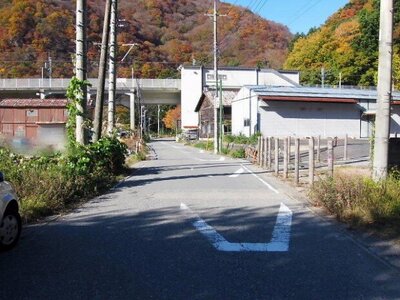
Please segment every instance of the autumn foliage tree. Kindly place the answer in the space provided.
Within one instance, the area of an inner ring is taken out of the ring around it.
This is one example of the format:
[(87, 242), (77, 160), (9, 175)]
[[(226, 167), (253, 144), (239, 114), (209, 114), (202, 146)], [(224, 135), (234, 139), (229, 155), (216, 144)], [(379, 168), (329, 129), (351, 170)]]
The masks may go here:
[[(284, 66), (287, 69), (293, 69), (300, 70), (302, 83), (309, 84), (321, 84), (321, 68), (325, 68), (325, 84), (339, 85), (339, 77), (341, 77), (342, 84), (368, 86), (376, 85), (378, 58), (379, 12), (379, 0), (351, 0), (348, 4), (330, 17), (320, 28), (314, 29), (306, 35), (298, 35), (292, 47)], [(400, 55), (400, 0), (395, 0), (394, 57), (394, 73), (395, 85), (399, 84), (398, 80)]]
[(171, 109), (167, 112), (162, 120), (166, 128), (174, 130), (178, 129), (177, 128), (177, 121), (181, 119), (181, 108), (179, 105), (174, 108)]

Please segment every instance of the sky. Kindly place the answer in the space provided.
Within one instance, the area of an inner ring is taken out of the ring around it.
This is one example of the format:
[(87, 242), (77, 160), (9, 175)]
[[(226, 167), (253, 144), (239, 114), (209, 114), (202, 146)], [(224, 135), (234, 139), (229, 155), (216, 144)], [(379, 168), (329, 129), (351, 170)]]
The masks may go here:
[(286, 25), (292, 33), (302, 32), (307, 33), (310, 28), (319, 26), (325, 22), (328, 17), (349, 2), (349, 0), (224, 0), (222, 1), (245, 7), (247, 7), (256, 13), (267, 19)]

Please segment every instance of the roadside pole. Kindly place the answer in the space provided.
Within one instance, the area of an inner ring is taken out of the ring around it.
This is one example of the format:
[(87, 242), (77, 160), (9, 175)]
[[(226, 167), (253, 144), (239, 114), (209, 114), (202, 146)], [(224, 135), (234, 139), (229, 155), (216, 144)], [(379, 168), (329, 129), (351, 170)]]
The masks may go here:
[(116, 64), (117, 42), (117, 33), (118, 11), (118, 4), (117, 0), (111, 0), (111, 6), (110, 29), (110, 44), (109, 67), (109, 81), (108, 104), (108, 122), (107, 131), (108, 135), (111, 135), (114, 129), (115, 125), (115, 104), (116, 88), (117, 68)]
[(393, 0), (380, 1), (380, 23), (379, 46), (378, 82), (378, 90), (376, 118), (374, 155), (373, 168), (373, 177), (376, 182), (387, 178), (388, 166), (389, 138), (390, 132), (390, 107), (392, 83), (392, 53), (393, 49), (392, 45), (393, 35)]
[(275, 142), (275, 148), (274, 146), (275, 156), (275, 175), (278, 176), (279, 174), (279, 138), (275, 137), (277, 138), (274, 138)]
[[(86, 32), (87, 24), (87, 0), (77, 0), (76, 7), (76, 76), (78, 80), (85, 81), (87, 78), (87, 49), (86, 44), (87, 30)], [(76, 141), (80, 144), (86, 144), (86, 138), (84, 124), (84, 117), (86, 113), (87, 91), (86, 85), (82, 91), (80, 102), (80, 104), (77, 104), (77, 109), (79, 112), (76, 117), (76, 129), (75, 133), (76, 137)]]
[(334, 154), (333, 142), (332, 140), (328, 140), (328, 147), (327, 151), (328, 159), (328, 173), (330, 177), (333, 177), (334, 169)]
[(222, 153), (223, 143), (223, 108), (222, 89), (222, 79), (220, 79), (219, 88), (219, 147), (218, 152), (221, 153)]
[(312, 137), (310, 137), (309, 142), (309, 183), (311, 187), (314, 183), (315, 162), (314, 159), (314, 138)]
[(101, 137), (102, 129), (102, 117), (104, 102), (104, 96), (106, 65), (106, 59), (108, 55), (109, 29), (110, 20), (111, 0), (106, 0), (105, 15), (103, 27), (102, 41), (101, 48), (100, 62), (99, 67), (98, 83), (95, 108), (94, 125), (94, 133), (93, 140), (94, 142), (98, 141)]
[(299, 173), (300, 155), (300, 140), (301, 139), (297, 138), (295, 140), (295, 181), (296, 185), (299, 185)]

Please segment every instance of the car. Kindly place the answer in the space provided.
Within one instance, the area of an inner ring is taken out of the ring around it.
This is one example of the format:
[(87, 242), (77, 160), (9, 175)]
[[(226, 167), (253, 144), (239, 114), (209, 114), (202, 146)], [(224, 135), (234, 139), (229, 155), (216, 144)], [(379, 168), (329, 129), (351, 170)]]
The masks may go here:
[(0, 250), (8, 250), (14, 247), (18, 242), (21, 233), (22, 227), (21, 217), (19, 211), (19, 202), (16, 194), (13, 188), (10, 183), (4, 180), (4, 176), (2, 172), (0, 172)]

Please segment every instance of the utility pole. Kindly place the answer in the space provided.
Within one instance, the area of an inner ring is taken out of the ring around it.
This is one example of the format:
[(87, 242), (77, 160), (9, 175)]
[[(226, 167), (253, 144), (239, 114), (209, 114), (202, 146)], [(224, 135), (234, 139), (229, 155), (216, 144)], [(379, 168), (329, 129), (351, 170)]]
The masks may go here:
[(101, 137), (102, 129), (102, 117), (104, 101), (104, 91), (105, 81), (106, 65), (106, 61), (108, 50), (109, 30), (110, 20), (111, 0), (106, 0), (105, 14), (104, 21), (102, 37), (101, 52), (99, 68), (98, 83), (95, 108), (94, 125), (94, 135), (93, 140), (94, 142), (98, 141)]
[(342, 87), (342, 72), (339, 72), (339, 89), (343, 88)]
[(217, 0), (214, 0), (213, 22), (214, 28), (214, 67), (215, 85), (214, 110), (214, 154), (218, 153), (218, 121), (217, 123), (218, 115), (217, 107), (218, 91), (218, 45), (217, 28), (218, 30), (217, 23), (218, 16), (217, 5)]
[(373, 178), (375, 181), (379, 181), (387, 177), (390, 130), (390, 105), (392, 89), (392, 53), (393, 49), (392, 45), (393, 39), (393, 0), (380, 1), (380, 23), (379, 46), (378, 82), (377, 93), (377, 103), (375, 135), (373, 170)]
[(223, 140), (223, 108), (222, 89), (222, 79), (220, 80), (219, 89), (219, 147), (218, 151), (221, 153), (222, 152)]
[[(78, 80), (85, 81), (87, 78), (87, 55), (86, 40), (87, 32), (86, 34), (87, 22), (87, 0), (77, 0), (76, 9), (76, 76)], [(76, 137), (76, 142), (82, 144), (86, 144), (84, 122), (84, 117), (86, 112), (87, 92), (86, 86), (84, 86), (82, 92), (79, 96), (82, 98), (78, 102), (77, 107), (78, 113), (76, 117), (76, 129), (75, 133)], [(43, 68), (42, 70), (42, 79), (43, 77)]]
[(117, 42), (117, 34), (118, 12), (117, 14), (118, 8), (118, 0), (111, 0), (111, 6), (110, 29), (110, 46), (109, 69), (109, 75), (108, 112), (108, 124), (107, 131), (110, 136), (114, 130), (115, 124), (115, 106), (116, 88), (117, 68), (116, 64)]
[(211, 16), (213, 17), (214, 37), (214, 67), (215, 85), (214, 108), (214, 154), (218, 153), (219, 145), (218, 146), (219, 141), (218, 136), (218, 106), (217, 108), (218, 101), (217, 103), (218, 97), (218, 79), (219, 81), (218, 74), (218, 38), (217, 33), (218, 25), (217, 27), (218, 17), (220, 16), (217, 9), (217, 0), (214, 0), (214, 10), (212, 15), (208, 14), (207, 15), (207, 16)]

